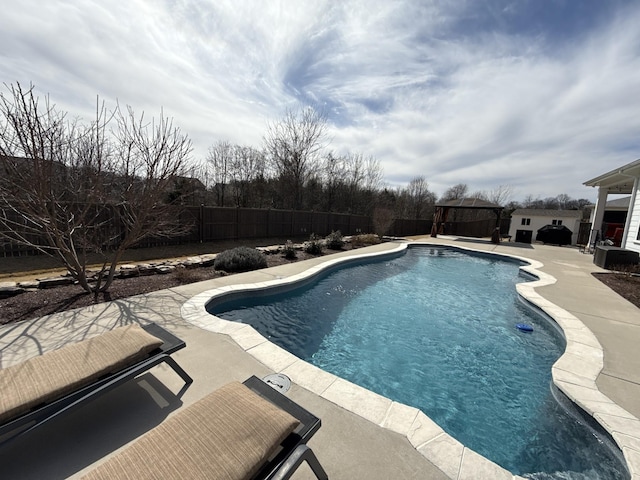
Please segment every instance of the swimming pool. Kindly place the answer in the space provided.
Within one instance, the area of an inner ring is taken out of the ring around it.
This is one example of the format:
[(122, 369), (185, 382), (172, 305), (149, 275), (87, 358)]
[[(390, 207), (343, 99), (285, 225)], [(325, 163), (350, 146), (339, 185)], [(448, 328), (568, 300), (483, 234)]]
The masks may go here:
[[(570, 438), (585, 439), (594, 438), (590, 432), (581, 431), (558, 434), (547, 420), (564, 412), (552, 398), (550, 390), (550, 366), (564, 350), (562, 339), (549, 323), (531, 315), (516, 297), (514, 283), (520, 281), (517, 264), (440, 249), (411, 249), (407, 254), (392, 260), (386, 259), (336, 270), (296, 290), (248, 301), (246, 297), (229, 302), (210, 304), (217, 316), (233, 318), (233, 309), (242, 320), (253, 325), (264, 335), (304, 359), (385, 396), (421, 409), (463, 443), (516, 473), (565, 471), (578, 472), (573, 478), (598, 478), (595, 467), (604, 466), (603, 478), (624, 478), (613, 476), (621, 464), (603, 448), (582, 455), (590, 442), (573, 444), (569, 452), (557, 448), (571, 443)], [(515, 331), (514, 324), (521, 320), (536, 325), (532, 335)], [(516, 370), (515, 380), (505, 381), (504, 368)], [(248, 317), (248, 302), (261, 313), (252, 320)], [(436, 328), (430, 332), (409, 330), (417, 325)], [(566, 417), (555, 423), (577, 424)], [(390, 300), (383, 308), (379, 303), (380, 297)], [(493, 451), (504, 444), (510, 447), (504, 451)], [(540, 398), (530, 394), (534, 384)], [(436, 273), (432, 278), (422, 278), (425, 273)], [(506, 411), (511, 412), (511, 421), (505, 421)], [(293, 302), (285, 310), (280, 304)], [(398, 358), (386, 354), (401, 353)], [(355, 304), (359, 296), (363, 303)]]

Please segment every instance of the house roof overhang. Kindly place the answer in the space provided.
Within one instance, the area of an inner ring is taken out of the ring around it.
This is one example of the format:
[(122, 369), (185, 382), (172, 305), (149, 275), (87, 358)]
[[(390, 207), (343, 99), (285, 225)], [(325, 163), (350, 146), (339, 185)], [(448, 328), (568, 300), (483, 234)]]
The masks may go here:
[(632, 192), (635, 178), (640, 178), (640, 159), (594, 178), (583, 183), (586, 186), (607, 188), (609, 193), (618, 194), (631, 194)]

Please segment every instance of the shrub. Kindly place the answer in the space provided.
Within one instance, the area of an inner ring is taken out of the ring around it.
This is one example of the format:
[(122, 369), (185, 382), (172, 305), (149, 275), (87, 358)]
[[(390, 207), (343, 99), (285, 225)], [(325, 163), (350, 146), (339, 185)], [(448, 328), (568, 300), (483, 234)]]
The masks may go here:
[(360, 235), (352, 236), (351, 243), (353, 247), (360, 247), (377, 244), (382, 243), (378, 235), (372, 234), (362, 234)]
[(265, 255), (261, 252), (252, 248), (242, 246), (227, 250), (222, 252), (216, 256), (214, 263), (214, 270), (222, 270), (226, 272), (242, 272), (254, 270), (267, 267), (267, 261)]
[(182, 284), (186, 284), (195, 282), (199, 280), (198, 275), (195, 270), (187, 268), (183, 266), (179, 266), (173, 273), (175, 279)]
[(314, 255), (318, 255), (322, 253), (322, 241), (319, 236), (312, 233), (309, 240), (305, 244), (304, 250), (308, 253)]
[(344, 247), (345, 242), (342, 235), (340, 231), (332, 231), (326, 238), (326, 245), (328, 249), (335, 250), (340, 250)]
[(373, 213), (373, 220), (372, 218), (375, 233), (381, 238), (389, 231), (394, 222), (394, 214), (392, 210), (388, 208), (376, 208)]
[(292, 243), (291, 240), (287, 240), (284, 246), (283, 250), (283, 254), (284, 258), (291, 260), (296, 258), (297, 257), (296, 252)]

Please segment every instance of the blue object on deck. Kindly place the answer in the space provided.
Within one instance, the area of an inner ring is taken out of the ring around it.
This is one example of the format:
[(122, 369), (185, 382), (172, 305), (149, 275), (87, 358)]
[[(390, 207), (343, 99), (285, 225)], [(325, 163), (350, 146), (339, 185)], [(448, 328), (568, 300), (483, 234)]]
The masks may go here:
[(527, 332), (531, 332), (533, 331), (533, 327), (531, 325), (520, 323), (516, 324), (516, 326), (519, 330)]

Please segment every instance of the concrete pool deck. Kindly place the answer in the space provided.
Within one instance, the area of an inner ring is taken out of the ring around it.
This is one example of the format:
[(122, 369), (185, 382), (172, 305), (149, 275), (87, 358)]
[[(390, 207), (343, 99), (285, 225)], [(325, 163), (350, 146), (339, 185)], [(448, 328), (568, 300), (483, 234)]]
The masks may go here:
[[(0, 467), (6, 478), (74, 478), (91, 469), (96, 463), (162, 421), (171, 412), (190, 404), (230, 380), (243, 380), (252, 374), (263, 376), (274, 371), (284, 371), (295, 383), (287, 395), (321, 418), (324, 425), (310, 443), (331, 479), (513, 478), (511, 474), (487, 462), (445, 434), (424, 415), (359, 388), (288, 357), (249, 329), (215, 333), (187, 322), (180, 313), (197, 322), (197, 313), (184, 304), (201, 293), (246, 284), (264, 284), (286, 280), (332, 259), (392, 249), (397, 246), (389, 243), (283, 266), (201, 282), (46, 317), (0, 328), (0, 366), (5, 367), (44, 352), (130, 322), (157, 322), (187, 341), (187, 348), (176, 353), (174, 357), (195, 380), (185, 393), (177, 376), (163, 365), (69, 414), (0, 449)], [(603, 422), (622, 445), (634, 478), (640, 478), (640, 344), (640, 310), (592, 277), (591, 272), (603, 271), (591, 263), (593, 258), (574, 249), (539, 245), (529, 246), (505, 243), (497, 246), (481, 240), (423, 237), (425, 242), (452, 245), (524, 257), (544, 264), (538, 270), (557, 279), (531, 292), (546, 309), (556, 309), (576, 340), (573, 351), (553, 373), (556, 382), (560, 382)], [(314, 478), (305, 465), (292, 478)], [(597, 354), (598, 342), (605, 354)], [(573, 322), (576, 318), (589, 328)]]

